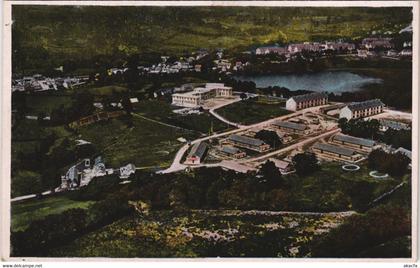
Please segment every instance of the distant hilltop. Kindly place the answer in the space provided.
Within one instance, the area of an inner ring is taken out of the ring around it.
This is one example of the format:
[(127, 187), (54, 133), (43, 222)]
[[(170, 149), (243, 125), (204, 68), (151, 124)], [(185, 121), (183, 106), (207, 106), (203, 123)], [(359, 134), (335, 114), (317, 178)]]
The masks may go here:
[(34, 69), (49, 66), (70, 65), (87, 66), (99, 63), (104, 59), (117, 61), (130, 55), (154, 52), (162, 54), (178, 55), (202, 48), (214, 49), (221, 48), (243, 50), (248, 50), (253, 46), (261, 46), (265, 44), (300, 42), (315, 42), (340, 39), (347, 40), (361, 39), (371, 35), (373, 31), (380, 33), (397, 33), (403, 28), (411, 23), (412, 17), (411, 8), (398, 7), (378, 8), (334, 7), (330, 8), (298, 7), (157, 7), (97, 7), (85, 6), (81, 7), (63, 6), (13, 6), (13, 65), (17, 68)]

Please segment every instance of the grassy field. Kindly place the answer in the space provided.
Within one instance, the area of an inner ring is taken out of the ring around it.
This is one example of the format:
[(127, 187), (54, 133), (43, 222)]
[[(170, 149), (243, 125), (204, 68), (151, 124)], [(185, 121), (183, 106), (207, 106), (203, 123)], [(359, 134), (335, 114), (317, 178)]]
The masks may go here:
[(86, 208), (90, 205), (94, 203), (94, 201), (74, 201), (68, 198), (64, 195), (58, 195), (60, 196), (49, 197), (39, 200), (34, 199), (15, 203), (12, 203), (11, 210), (11, 231), (17, 231), (24, 230), (32, 221), (36, 220), (41, 219), (46, 216), (52, 214), (58, 214), (66, 210), (73, 208)]
[(137, 117), (133, 117), (133, 128), (129, 128), (121, 121), (116, 119), (83, 127), (79, 129), (80, 137), (81, 138), (94, 143), (101, 152), (106, 164), (115, 168), (130, 163), (132, 163), (138, 167), (142, 167), (159, 166), (164, 167), (170, 164), (176, 152), (182, 144), (176, 140), (178, 137), (190, 138), (191, 133), (145, 120)]
[(239, 102), (234, 103), (216, 110), (217, 113), (231, 121), (246, 125), (255, 123), (288, 114), (290, 112), (284, 109), (282, 105), (276, 103), (272, 104), (273, 103), (268, 102), (266, 98), (260, 98), (256, 100), (247, 100)]
[(29, 109), (28, 114), (36, 115), (41, 112), (46, 113), (46, 115), (49, 115), (53, 109), (59, 108), (60, 106), (69, 107), (71, 104), (71, 96), (67, 95), (56, 95), (48, 94), (50, 95), (42, 94), (32, 94), (30, 95), (26, 95), (26, 103)]
[(199, 115), (181, 115), (173, 113), (172, 110), (173, 108), (167, 102), (160, 100), (144, 100), (134, 105), (136, 113), (137, 113), (146, 117), (169, 124), (175, 125), (180, 127), (198, 132), (208, 134), (211, 129), (213, 129), (213, 132), (218, 132), (223, 131), (228, 129), (228, 126), (208, 113), (206, 112)]
[(306, 254), (293, 249), (303, 247), (319, 235), (343, 221), (345, 217), (326, 215), (272, 215), (268, 213), (259, 215), (249, 214), (239, 211), (191, 211), (187, 213), (175, 213), (171, 211), (155, 211), (146, 216), (131, 216), (123, 219), (80, 238), (66, 246), (52, 251), (50, 256), (107, 257), (214, 257), (218, 256), (233, 257), (287, 257), (302, 256)]
[(128, 91), (128, 89), (127, 88), (122, 86), (113, 85), (111, 86), (95, 87), (91, 87), (87, 89), (82, 88), (80, 91), (85, 91), (85, 90), (95, 96), (109, 96), (113, 94), (114, 92), (117, 93), (122, 93)]
[(287, 175), (285, 178), (290, 185), (292, 197), (290, 198), (291, 202), (290, 206), (297, 208), (304, 208), (309, 210), (313, 207), (324, 207), (328, 210), (334, 210), (334, 207), (347, 206), (349, 210), (354, 209), (354, 205), (366, 204), (388, 191), (400, 183), (400, 180), (390, 177), (386, 179), (375, 179), (369, 176), (370, 169), (368, 168), (366, 163), (360, 163), (360, 170), (351, 172), (342, 170), (342, 164), (331, 162), (329, 163), (322, 163), (320, 170), (308, 176), (300, 177), (296, 174)]

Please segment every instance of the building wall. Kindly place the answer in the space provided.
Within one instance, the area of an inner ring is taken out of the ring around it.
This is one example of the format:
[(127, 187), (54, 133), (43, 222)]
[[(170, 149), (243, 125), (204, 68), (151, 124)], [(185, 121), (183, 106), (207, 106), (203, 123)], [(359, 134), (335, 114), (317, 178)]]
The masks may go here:
[(286, 109), (291, 111), (295, 111), (297, 110), (297, 106), (295, 101), (293, 101), (295, 100), (291, 98), (287, 100), (286, 103)]
[(370, 116), (378, 114), (383, 112), (383, 107), (380, 106), (366, 109), (362, 110), (352, 111), (346, 106), (340, 110), (340, 118), (347, 118), (348, 120), (353, 119), (361, 118)]

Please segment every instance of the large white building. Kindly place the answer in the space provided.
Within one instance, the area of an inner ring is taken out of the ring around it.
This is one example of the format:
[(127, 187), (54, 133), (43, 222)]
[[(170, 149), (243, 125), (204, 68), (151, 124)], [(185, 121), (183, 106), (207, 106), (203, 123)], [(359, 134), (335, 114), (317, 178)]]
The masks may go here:
[(366, 117), (381, 113), (383, 112), (384, 104), (381, 100), (377, 99), (372, 99), (374, 100), (371, 100), (360, 102), (351, 103), (340, 110), (340, 118), (347, 118), (348, 120)]
[(313, 92), (315, 93), (311, 93), (302, 95), (294, 96), (288, 99), (286, 103), (286, 109), (291, 111), (295, 111), (311, 107), (327, 104), (328, 100), (328, 95), (325, 93), (317, 92)]
[(198, 87), (189, 92), (183, 93), (176, 93), (172, 95), (172, 104), (177, 106), (186, 107), (196, 107), (202, 105), (205, 100), (217, 97), (232, 97), (232, 87), (227, 87), (222, 83), (208, 83), (203, 87)]

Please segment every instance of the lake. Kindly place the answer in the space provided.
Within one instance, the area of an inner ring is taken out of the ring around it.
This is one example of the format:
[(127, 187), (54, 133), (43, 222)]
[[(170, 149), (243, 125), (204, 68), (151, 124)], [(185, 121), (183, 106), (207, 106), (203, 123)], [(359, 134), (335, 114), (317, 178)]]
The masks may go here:
[(262, 88), (272, 86), (286, 87), (291, 90), (299, 90), (299, 89), (315, 91), (325, 91), (337, 93), (348, 91), (355, 91), (359, 90), (364, 86), (368, 84), (382, 83), (382, 79), (360, 75), (346, 71), (322, 71), (324, 72), (300, 74), (273, 74), (267, 75), (245, 76), (235, 76), (234, 79), (242, 81), (251, 81), (255, 82), (257, 87)]

